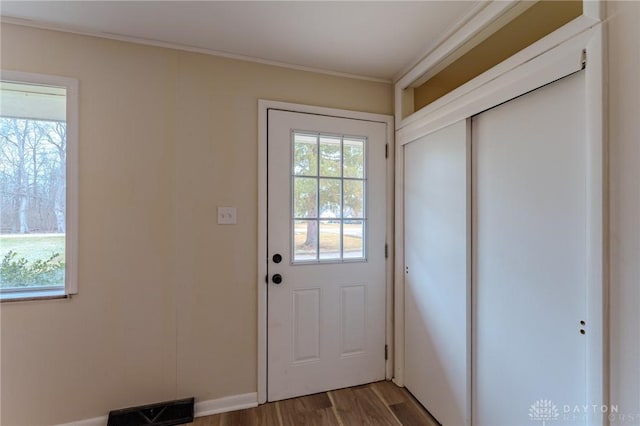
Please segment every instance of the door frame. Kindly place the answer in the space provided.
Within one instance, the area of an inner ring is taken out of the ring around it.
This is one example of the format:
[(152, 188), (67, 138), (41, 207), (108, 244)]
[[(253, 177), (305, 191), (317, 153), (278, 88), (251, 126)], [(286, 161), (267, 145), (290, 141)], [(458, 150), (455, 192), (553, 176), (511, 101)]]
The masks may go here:
[[(404, 386), (404, 190), (404, 145), (458, 121), (467, 119), (483, 111), (533, 90), (583, 68), (585, 61), (586, 132), (588, 149), (587, 218), (589, 225), (586, 250), (589, 261), (587, 273), (587, 322), (590, 326), (587, 343), (587, 401), (589, 405), (605, 406), (609, 404), (608, 307), (608, 162), (606, 132), (607, 121), (604, 112), (607, 97), (605, 88), (606, 66), (603, 46), (605, 34), (603, 30), (602, 5), (600, 1), (584, 1), (583, 15), (434, 102), (406, 117), (402, 115), (403, 92), (413, 81), (439, 63), (435, 57), (444, 53), (438, 51), (426, 58), (395, 84), (396, 121), (395, 194), (395, 326), (394, 383)], [(470, 28), (464, 28), (451, 36), (452, 44), (448, 46), (451, 53), (467, 40), (460, 35), (470, 32)], [(587, 424), (606, 424), (606, 416), (596, 413), (589, 413)], [(468, 300), (468, 338), (471, 343), (473, 305)], [(471, 398), (471, 367), (473, 348), (471, 347), (468, 359), (468, 394)], [(484, 19), (484, 25), (495, 17)]]
[(390, 380), (393, 375), (394, 348), (393, 331), (394, 326), (393, 317), (394, 231), (394, 120), (394, 116), (322, 107), (259, 99), (258, 104), (258, 252), (257, 279), (258, 327), (257, 387), (258, 404), (267, 402), (267, 300), (268, 288), (266, 279), (268, 271), (267, 232), (268, 154), (268, 109), (278, 110), (383, 123), (386, 127), (386, 143), (388, 147), (386, 186), (386, 237), (389, 255), (386, 261), (386, 290), (385, 315), (386, 321), (385, 340), (389, 355), (385, 363), (385, 377)]

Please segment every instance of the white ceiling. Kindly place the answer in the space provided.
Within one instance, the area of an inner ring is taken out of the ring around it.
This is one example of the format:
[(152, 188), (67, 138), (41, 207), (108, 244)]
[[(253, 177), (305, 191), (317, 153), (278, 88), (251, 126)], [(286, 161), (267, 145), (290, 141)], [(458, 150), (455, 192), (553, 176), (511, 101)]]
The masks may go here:
[(166, 44), (175, 47), (286, 65), (390, 81), (398, 78), (449, 34), (486, 4), (478, 1), (391, 1), (387, 2), (365, 1), (289, 1), (55, 1), (11, 1), (1, 0), (0, 13), (5, 21), (21, 23), (152, 44)]

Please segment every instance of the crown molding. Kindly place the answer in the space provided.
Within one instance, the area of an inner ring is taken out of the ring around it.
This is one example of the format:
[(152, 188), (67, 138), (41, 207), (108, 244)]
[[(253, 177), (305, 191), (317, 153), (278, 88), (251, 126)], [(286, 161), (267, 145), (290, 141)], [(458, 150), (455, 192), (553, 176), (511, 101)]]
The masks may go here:
[(392, 84), (392, 80), (383, 78), (347, 73), (271, 60), (210, 49), (162, 41), (159, 40), (128, 36), (76, 27), (7, 16), (0, 16), (0, 24), (10, 24), (46, 30), (56, 31), (80, 35), (100, 38), (143, 45), (176, 50), (243, 61), (284, 68), (333, 76), (388, 84)]

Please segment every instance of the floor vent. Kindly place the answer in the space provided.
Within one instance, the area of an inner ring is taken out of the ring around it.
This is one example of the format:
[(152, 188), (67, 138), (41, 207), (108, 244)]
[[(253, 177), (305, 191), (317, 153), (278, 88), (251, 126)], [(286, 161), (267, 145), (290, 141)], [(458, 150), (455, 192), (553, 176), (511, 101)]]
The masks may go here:
[(178, 425), (194, 421), (194, 398), (184, 399), (164, 402), (110, 411), (108, 419), (108, 426), (169, 426)]

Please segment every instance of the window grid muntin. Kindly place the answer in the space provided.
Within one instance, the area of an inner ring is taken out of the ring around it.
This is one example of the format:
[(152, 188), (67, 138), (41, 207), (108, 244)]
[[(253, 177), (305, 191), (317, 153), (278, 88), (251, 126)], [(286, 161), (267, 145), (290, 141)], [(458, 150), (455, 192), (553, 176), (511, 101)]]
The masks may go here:
[[(368, 201), (367, 193), (368, 189), (368, 138), (364, 136), (358, 136), (339, 134), (291, 130), (291, 160), (290, 205), (291, 219), (290, 224), (291, 264), (299, 265), (325, 263), (336, 263), (367, 262), (367, 238), (368, 228), (367, 223)], [(315, 178), (316, 182), (315, 201), (315, 217), (296, 217), (295, 212), (295, 178)], [(296, 135), (315, 137), (316, 155), (316, 175), (295, 174), (295, 161)], [(334, 179), (340, 181), (340, 218), (320, 218), (320, 179)], [(297, 221), (312, 221), (316, 222), (315, 259), (296, 260), (295, 226)], [(325, 176), (321, 174), (320, 163), (321, 159), (320, 150), (320, 139), (323, 137), (340, 138), (340, 176)], [(339, 232), (340, 258), (321, 259), (320, 248), (320, 223), (324, 220), (334, 220), (339, 222)], [(344, 177), (344, 138), (351, 140), (358, 140), (362, 142), (362, 178)], [(363, 183), (362, 204), (362, 217), (344, 218), (344, 181), (358, 181)], [(361, 250), (362, 256), (350, 258), (344, 256), (344, 221), (361, 222), (362, 231), (361, 242)]]

